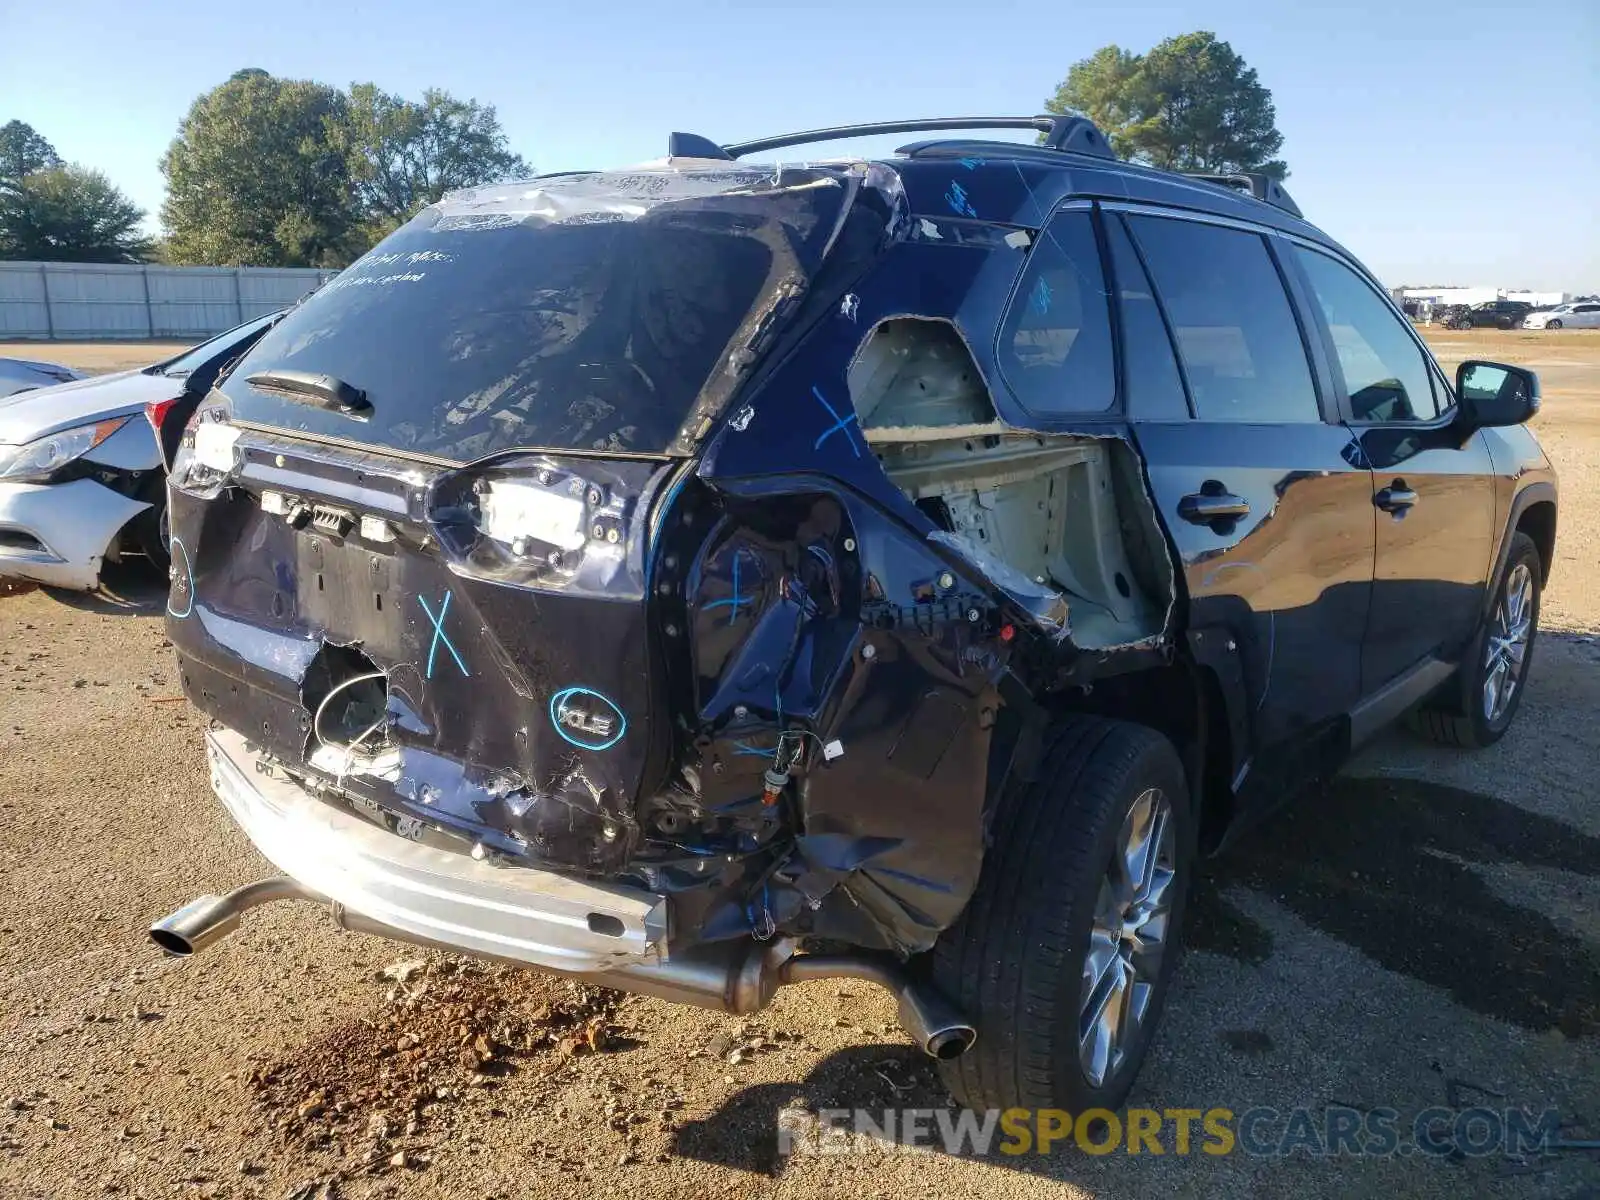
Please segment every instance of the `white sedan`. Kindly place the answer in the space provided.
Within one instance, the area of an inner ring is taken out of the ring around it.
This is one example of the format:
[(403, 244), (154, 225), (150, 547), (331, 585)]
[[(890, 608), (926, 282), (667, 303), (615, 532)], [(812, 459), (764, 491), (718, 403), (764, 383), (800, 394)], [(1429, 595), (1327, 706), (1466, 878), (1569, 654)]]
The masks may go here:
[(1600, 328), (1600, 302), (1587, 301), (1563, 304), (1548, 310), (1532, 312), (1523, 320), (1523, 328), (1529, 329)]

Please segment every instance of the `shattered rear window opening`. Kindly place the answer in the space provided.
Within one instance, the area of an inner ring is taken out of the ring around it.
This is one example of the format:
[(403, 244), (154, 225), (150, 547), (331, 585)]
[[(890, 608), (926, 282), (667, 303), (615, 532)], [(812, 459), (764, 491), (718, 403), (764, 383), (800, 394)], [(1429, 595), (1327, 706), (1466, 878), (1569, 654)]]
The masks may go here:
[[(462, 462), (521, 448), (656, 454), (667, 452), (707, 392), (732, 389), (753, 340), (770, 332), (769, 312), (810, 282), (854, 193), (842, 172), (806, 171), (655, 171), (566, 177), (460, 194), (424, 211), (286, 317), (235, 370), (225, 388), (239, 420)], [(327, 374), (364, 392), (372, 410), (360, 420), (245, 383), (248, 376), (275, 369)]]

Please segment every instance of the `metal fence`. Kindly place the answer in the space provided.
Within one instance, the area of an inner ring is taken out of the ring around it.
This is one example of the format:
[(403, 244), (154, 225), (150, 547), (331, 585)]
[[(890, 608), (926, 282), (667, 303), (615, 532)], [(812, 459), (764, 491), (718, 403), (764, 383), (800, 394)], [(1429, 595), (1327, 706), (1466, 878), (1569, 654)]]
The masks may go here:
[(338, 273), (330, 270), (282, 268), (229, 268), (25, 262), (0, 262), (0, 339), (92, 339), (201, 338), (291, 304)]

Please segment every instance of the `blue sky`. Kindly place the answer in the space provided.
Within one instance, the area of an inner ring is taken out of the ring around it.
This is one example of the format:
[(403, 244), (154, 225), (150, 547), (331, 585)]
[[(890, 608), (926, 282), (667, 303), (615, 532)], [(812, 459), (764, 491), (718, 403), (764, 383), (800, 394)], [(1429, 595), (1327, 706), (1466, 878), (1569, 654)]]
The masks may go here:
[(1274, 92), (1295, 197), (1311, 219), (1349, 246), (1388, 283), (1479, 283), (1574, 290), (1600, 288), (1600, 2), (1545, 0), (1533, 6), (1471, 0), (1249, 4), (1236, 2), (1028, 4), (942, 0), (811, 0), (807, 3), (619, 0), (589, 3), (468, 0), (293, 0), (221, 5), (212, 0), (0, 0), (0, 123), (18, 116), (50, 138), (64, 157), (100, 168), (155, 216), (163, 195), (157, 161), (194, 97), (245, 65), (341, 85), (368, 80), (407, 96), (434, 85), (496, 105), (516, 149), (541, 170), (619, 165), (661, 155), (669, 129), (687, 129), (725, 140), (842, 123), (916, 116), (1035, 113), (1073, 62), (1110, 41), (1141, 52), (1168, 35), (1207, 28), (1233, 44)]

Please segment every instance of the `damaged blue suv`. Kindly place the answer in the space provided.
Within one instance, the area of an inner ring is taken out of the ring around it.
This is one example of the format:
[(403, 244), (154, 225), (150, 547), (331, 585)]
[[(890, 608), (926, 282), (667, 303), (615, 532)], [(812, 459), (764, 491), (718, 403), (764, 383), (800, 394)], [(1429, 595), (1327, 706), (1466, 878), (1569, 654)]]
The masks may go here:
[[(1404, 713), (1439, 739), (1479, 747), (1503, 735), (1523, 694), (1555, 535), (1555, 476), (1524, 422), (1538, 409), (1537, 379), (1517, 367), (1470, 361), (1450, 381), (1370, 275), (1263, 177), (1191, 177), (1119, 162), (1086, 120), (1044, 117), (861, 125), (729, 146), (677, 133), (663, 162), (456, 193), (427, 209), (275, 325), (216, 385), (189, 421), (171, 476), (172, 576), (168, 622), (187, 696), (214, 721), (206, 744), (216, 794), (281, 875), (190, 904), (151, 929), (162, 948), (187, 955), (228, 934), (249, 906), (288, 898), (326, 903), (341, 926), (735, 1012), (756, 1011), (788, 982), (850, 976), (883, 985), (959, 1100), (972, 1107), (1117, 1107), (1140, 1068), (1172, 976), (1194, 862)], [(847, 134), (1037, 128), (1039, 144), (924, 140), (883, 159), (750, 166), (744, 157)]]

